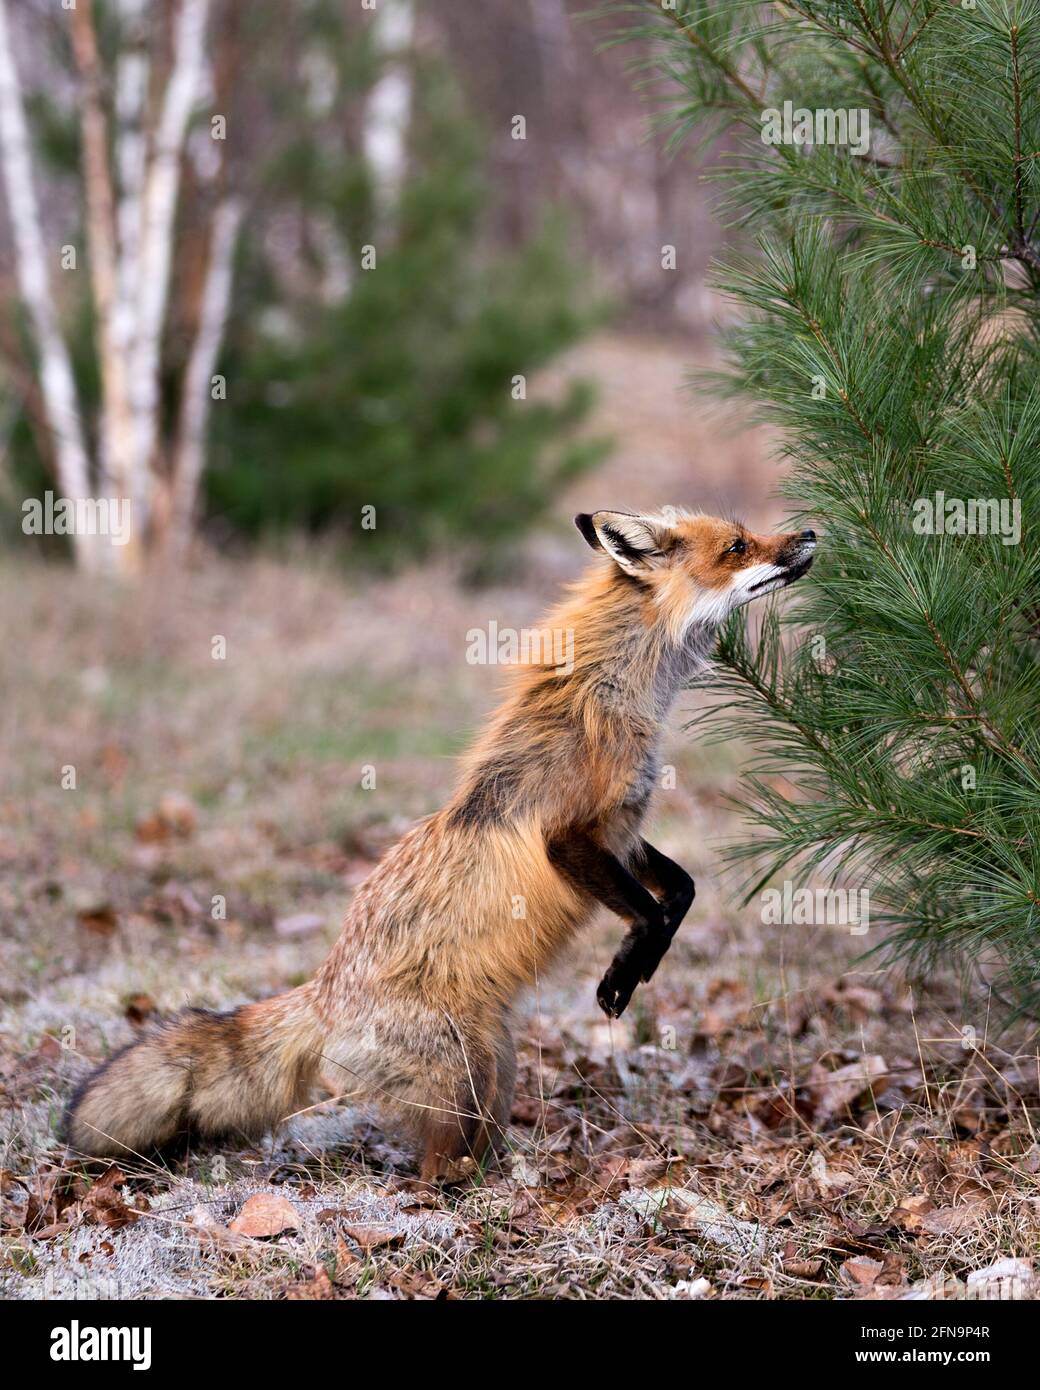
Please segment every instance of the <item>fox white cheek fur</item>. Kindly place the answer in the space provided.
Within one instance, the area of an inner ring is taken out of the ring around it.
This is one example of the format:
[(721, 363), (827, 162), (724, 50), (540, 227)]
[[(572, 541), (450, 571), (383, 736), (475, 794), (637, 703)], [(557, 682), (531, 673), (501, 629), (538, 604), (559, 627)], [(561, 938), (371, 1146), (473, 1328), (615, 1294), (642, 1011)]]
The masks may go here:
[(754, 599), (770, 593), (783, 582), (787, 573), (782, 566), (764, 562), (752, 565), (734, 575), (731, 582), (720, 591), (706, 591), (699, 594), (691, 606), (686, 623), (686, 630), (699, 626), (717, 628), (736, 610)]
[(735, 576), (731, 596), (731, 611), (758, 597), (770, 592), (772, 584), (785, 578), (785, 571), (781, 566), (771, 563), (759, 563), (749, 567)]

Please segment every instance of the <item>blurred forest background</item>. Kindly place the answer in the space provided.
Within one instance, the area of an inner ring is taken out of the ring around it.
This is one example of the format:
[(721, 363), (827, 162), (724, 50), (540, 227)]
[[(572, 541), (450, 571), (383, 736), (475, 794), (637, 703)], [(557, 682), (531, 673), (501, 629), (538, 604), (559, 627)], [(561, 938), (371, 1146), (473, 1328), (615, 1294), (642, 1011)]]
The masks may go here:
[[(698, 879), (697, 903), (653, 984), (611, 1025), (594, 998), (620, 929), (606, 914), (566, 968), (542, 983), (521, 1020), (520, 1078), (506, 1169), (463, 1194), (419, 1191), (406, 1152), (368, 1118), (326, 1101), (257, 1148), (196, 1154), (174, 1169), (128, 1164), (98, 1179), (67, 1160), (58, 1135), (62, 1106), (76, 1078), (160, 1014), (190, 1005), (225, 1008), (302, 981), (329, 949), (350, 892), (409, 823), (444, 802), (456, 758), (493, 703), (501, 672), (465, 661), (470, 628), (529, 626), (588, 556), (569, 519), (576, 510), (674, 504), (741, 513), (759, 531), (784, 518), (777, 433), (688, 390), (690, 370), (718, 364), (714, 323), (732, 312), (704, 280), (712, 255), (727, 244), (698, 155), (648, 128), (659, 108), (630, 70), (649, 49), (601, 45), (639, 13), (589, 20), (584, 0), (291, 0), (0, 1), (0, 650), (4, 651), (0, 728), (0, 1287), (5, 1297), (578, 1298), (889, 1297), (962, 1280), (1005, 1254), (1036, 1248), (1039, 1155), (1018, 1099), (1037, 1079), (1031, 1052), (965, 1053), (958, 984), (933, 971), (928, 988), (859, 960), (863, 941), (827, 925), (766, 926), (723, 874), (721, 847), (741, 826), (737, 778), (751, 751), (736, 738), (709, 745), (681, 730), (701, 697), (685, 697), (664, 747), (675, 783), (659, 795), (652, 836)], [(23, 533), (23, 502), (47, 493), (132, 497), (135, 529), (125, 548)], [(249, 1199), (277, 1195), (289, 1204), (271, 1241), (232, 1227)]]
[[(624, 73), (631, 56), (599, 51), (592, 23), (575, 24), (563, 0), (482, 4), (478, 22), (458, 3), (356, 5), (320, 0), (280, 8), (193, 0), (180, 6), (120, 0), (65, 9), (45, 1), (9, 8), (4, 173), (13, 211), (5, 223), (2, 354), (5, 364), (6, 530), (20, 529), (22, 499), (56, 484), (68, 496), (109, 492), (134, 499), (134, 538), (115, 554), (80, 541), (80, 563), (133, 570), (187, 545), (195, 521), (218, 546), (285, 531), (327, 532), (366, 565), (461, 545), (479, 561), (542, 514), (562, 487), (603, 454), (602, 443), (584, 432), (594, 381), (571, 373), (553, 397), (527, 398), (526, 379), (606, 322), (658, 333), (704, 329), (711, 313), (702, 277), (717, 235), (688, 161), (671, 159), (647, 136), (644, 105)], [(360, 529), (364, 505), (376, 508), (375, 524)]]

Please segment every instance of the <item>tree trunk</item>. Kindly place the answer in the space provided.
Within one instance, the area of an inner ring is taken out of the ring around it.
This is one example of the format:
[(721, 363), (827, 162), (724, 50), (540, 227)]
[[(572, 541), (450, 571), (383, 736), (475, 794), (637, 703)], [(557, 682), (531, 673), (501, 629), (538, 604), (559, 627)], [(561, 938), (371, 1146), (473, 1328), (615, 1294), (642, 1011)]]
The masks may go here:
[[(64, 497), (74, 500), (88, 497), (90, 489), (89, 464), (70, 356), (58, 326), (58, 318), (47, 270), (45, 246), (32, 173), (32, 155), (19, 78), (11, 44), (11, 34), (6, 0), (0, 0), (0, 158), (14, 244), (16, 277), (39, 359), (39, 377), (48, 427), (51, 431), (58, 486)], [(94, 537), (75, 535), (73, 541), (78, 562), (86, 568), (99, 568), (109, 547), (96, 544)]]
[(377, 52), (386, 60), (382, 74), (369, 93), (363, 129), (363, 153), (374, 180), (380, 218), (384, 226), (391, 222), (406, 171), (408, 129), (411, 115), (412, 77), (406, 62), (414, 31), (414, 10), (412, 0), (384, 0), (373, 19)]
[[(113, 349), (132, 365), (135, 352), (140, 240), (147, 143), (143, 122), (150, 67), (147, 45), (146, 0), (117, 0), (119, 23), (119, 52), (116, 60), (114, 101), (116, 122), (115, 163), (118, 188), (117, 230), (118, 254), (116, 294), (112, 320)], [(128, 381), (131, 440), (130, 476), (136, 480), (136, 427), (131, 396), (132, 387)]]
[(136, 570), (141, 566), (140, 512), (132, 488), (133, 456), (133, 432), (128, 391), (128, 366), (125, 345), (118, 341), (115, 330), (118, 293), (118, 267), (115, 198), (109, 162), (107, 124), (102, 103), (100, 69), (91, 0), (80, 0), (71, 15), (73, 48), (82, 83), (81, 111), (83, 167), (92, 288), (94, 297), (102, 394), (100, 429), (100, 491), (118, 498), (129, 498), (134, 506), (134, 523), (128, 544), (115, 548), (113, 558), (119, 569)]
[(166, 86), (145, 183), (142, 211), (136, 306), (135, 337), (131, 368), (131, 400), (135, 431), (135, 497), (142, 498), (142, 524), (147, 524), (154, 459), (159, 435), (159, 374), (162, 330), (166, 311), (182, 153), (202, 71), (209, 0), (183, 0), (176, 22), (171, 73)]
[(212, 396), (212, 379), (223, 338), (230, 304), (234, 265), (234, 253), (243, 212), (242, 200), (229, 194), (218, 204), (211, 230), (208, 264), (201, 300), (198, 326), (183, 380), (177, 437), (174, 451), (170, 541), (175, 552), (184, 553), (190, 540), (205, 458), (206, 428)]

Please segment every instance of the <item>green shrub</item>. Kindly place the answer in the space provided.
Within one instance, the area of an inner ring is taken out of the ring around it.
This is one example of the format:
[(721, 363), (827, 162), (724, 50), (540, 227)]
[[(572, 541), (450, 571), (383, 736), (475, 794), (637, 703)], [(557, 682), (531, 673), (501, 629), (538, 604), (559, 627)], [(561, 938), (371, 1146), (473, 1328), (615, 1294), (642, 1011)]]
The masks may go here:
[[(208, 478), (210, 514), (247, 534), (292, 529), (342, 534), (349, 554), (367, 562), (392, 563), (438, 548), (461, 548), (478, 566), (543, 512), (561, 486), (597, 459), (603, 446), (574, 437), (592, 399), (588, 385), (575, 381), (555, 400), (514, 399), (514, 378), (529, 375), (583, 335), (597, 318), (559, 222), (548, 221), (536, 236), (508, 253), (487, 254), (482, 233), (488, 199), (472, 129), (440, 82), (421, 74), (423, 120), (390, 238), (377, 233), (365, 170), (357, 165), (312, 169), (307, 198), (321, 198), (350, 247), (376, 246), (376, 267), (355, 270), (351, 291), (338, 303), (283, 303), (258, 262), (243, 267), (247, 311), (236, 323), (225, 359), (230, 399), (215, 413), (212, 465)], [(362, 529), (362, 508), (375, 507), (375, 529)], [(269, 331), (273, 310), (283, 331)]]

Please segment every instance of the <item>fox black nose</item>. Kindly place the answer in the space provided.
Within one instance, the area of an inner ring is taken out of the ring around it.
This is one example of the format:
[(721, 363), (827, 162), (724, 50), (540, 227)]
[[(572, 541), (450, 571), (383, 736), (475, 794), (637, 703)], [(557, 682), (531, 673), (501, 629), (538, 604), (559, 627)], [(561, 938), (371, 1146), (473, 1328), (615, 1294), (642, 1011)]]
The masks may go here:
[(800, 533), (800, 539), (808, 541), (816, 541), (816, 533), (811, 529), (807, 529)]

